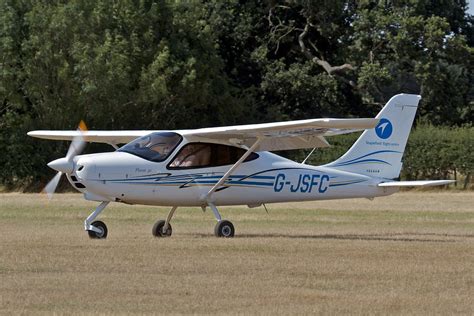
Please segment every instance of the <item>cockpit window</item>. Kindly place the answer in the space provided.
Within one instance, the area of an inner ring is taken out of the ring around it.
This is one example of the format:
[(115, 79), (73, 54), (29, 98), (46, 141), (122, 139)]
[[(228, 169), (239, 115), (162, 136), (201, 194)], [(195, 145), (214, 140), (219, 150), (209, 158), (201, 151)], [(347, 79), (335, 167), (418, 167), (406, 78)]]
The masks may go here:
[(167, 158), (173, 151), (182, 139), (182, 138), (179, 134), (172, 132), (157, 132), (139, 138), (121, 147), (118, 151), (125, 152), (135, 155), (150, 161), (159, 162), (166, 160)]

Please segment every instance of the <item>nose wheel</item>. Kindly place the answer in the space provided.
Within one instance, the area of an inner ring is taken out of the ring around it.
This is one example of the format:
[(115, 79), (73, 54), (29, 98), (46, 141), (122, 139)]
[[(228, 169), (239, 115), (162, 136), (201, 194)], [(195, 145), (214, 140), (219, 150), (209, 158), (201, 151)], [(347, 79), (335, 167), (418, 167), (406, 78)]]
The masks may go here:
[(91, 224), (95, 229), (93, 230), (89, 230), (87, 231), (90, 238), (93, 239), (104, 239), (106, 238), (108, 233), (107, 226), (101, 221), (96, 221)]
[(97, 216), (102, 212), (109, 203), (108, 201), (104, 201), (96, 208), (94, 212), (90, 214), (84, 222), (84, 227), (88, 234), (90, 238), (95, 239), (104, 239), (106, 238), (108, 233), (107, 226), (101, 221), (94, 221)]

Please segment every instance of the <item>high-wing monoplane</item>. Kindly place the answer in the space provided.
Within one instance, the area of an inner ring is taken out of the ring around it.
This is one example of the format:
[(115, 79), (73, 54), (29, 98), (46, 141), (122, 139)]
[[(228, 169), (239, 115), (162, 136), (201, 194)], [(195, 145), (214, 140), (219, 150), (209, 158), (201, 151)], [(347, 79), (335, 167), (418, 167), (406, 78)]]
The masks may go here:
[[(31, 131), (28, 136), (47, 139), (72, 141), (66, 157), (52, 161), (47, 165), (59, 172), (44, 189), (50, 195), (54, 192), (62, 174), (65, 174), (72, 186), (84, 194), (84, 199), (101, 202), (84, 222), (85, 229), (91, 238), (107, 238), (107, 228), (103, 221), (94, 221), (110, 202), (151, 205), (171, 206), (167, 219), (157, 221), (151, 230), (154, 236), (163, 237), (172, 235), (171, 220), (178, 207), (198, 206), (205, 210), (208, 206), (216, 217), (215, 235), (219, 237), (233, 237), (235, 231), (233, 223), (222, 219), (217, 207), (227, 205), (247, 205), (252, 208), (267, 203), (354, 198), (371, 198), (393, 194), (401, 187), (443, 185), (454, 182), (450, 180), (397, 181), (402, 167), (402, 158), (420, 98), (418, 95), (400, 94), (391, 98), (375, 118), (336, 119), (327, 118), (247, 125), (206, 128), (190, 130), (88, 131), (82, 126), (76, 131)], [(272, 151), (329, 147), (326, 137), (363, 130), (360, 137), (341, 158), (321, 166), (315, 166), (286, 159), (271, 152)], [(111, 152), (83, 155), (79, 154), (87, 142), (108, 143), (117, 150)]]

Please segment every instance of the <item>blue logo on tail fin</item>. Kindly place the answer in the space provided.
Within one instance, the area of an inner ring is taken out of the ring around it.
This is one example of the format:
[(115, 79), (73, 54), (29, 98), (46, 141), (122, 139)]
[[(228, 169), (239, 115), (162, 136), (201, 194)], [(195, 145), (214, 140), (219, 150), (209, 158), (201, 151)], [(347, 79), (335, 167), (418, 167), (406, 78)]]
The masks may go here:
[(384, 118), (382, 118), (379, 122), (377, 126), (375, 127), (375, 131), (377, 136), (382, 139), (386, 139), (390, 137), (393, 131), (393, 128), (391, 123), (388, 119)]

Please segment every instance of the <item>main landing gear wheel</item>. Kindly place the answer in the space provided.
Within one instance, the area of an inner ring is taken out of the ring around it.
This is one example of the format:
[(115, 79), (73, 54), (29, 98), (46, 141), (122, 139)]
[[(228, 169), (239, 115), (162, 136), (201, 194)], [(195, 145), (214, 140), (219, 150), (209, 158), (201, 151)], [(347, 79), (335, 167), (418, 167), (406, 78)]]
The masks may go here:
[(164, 227), (166, 222), (165, 220), (158, 220), (154, 225), (152, 230), (152, 234), (156, 237), (168, 237), (172, 235), (172, 228), (170, 223), (168, 223), (168, 226), (166, 231), (164, 231)]
[(107, 226), (101, 221), (96, 221), (91, 224), (91, 225), (100, 230), (100, 232), (92, 231), (94, 230), (89, 230), (87, 231), (90, 238), (95, 239), (104, 239), (106, 238), (108, 233)]
[(216, 237), (220, 237), (229, 238), (234, 236), (235, 230), (233, 225), (230, 221), (224, 220), (222, 220), (217, 223), (215, 227), (215, 235)]

